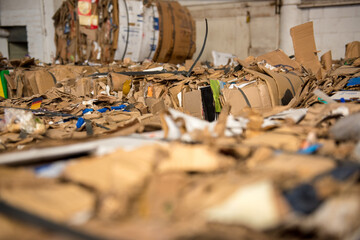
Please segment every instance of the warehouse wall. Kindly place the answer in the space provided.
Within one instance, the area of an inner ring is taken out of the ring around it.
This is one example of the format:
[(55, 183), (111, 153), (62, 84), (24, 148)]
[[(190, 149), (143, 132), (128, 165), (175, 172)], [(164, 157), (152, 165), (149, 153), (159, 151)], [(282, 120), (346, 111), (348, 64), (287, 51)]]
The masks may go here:
[(201, 48), (205, 34), (205, 24), (204, 19), (208, 18), (209, 32), (206, 47), (200, 61), (212, 61), (211, 50), (233, 54), (241, 58), (245, 58), (250, 55), (260, 55), (277, 48), (279, 41), (279, 17), (275, 12), (274, 1), (256, 1), (251, 2), (237, 1), (222, 1), (218, 2), (210, 1), (186, 1), (179, 1), (183, 5), (187, 6), (196, 22), (196, 42), (197, 50), (193, 57), (196, 58)]
[[(360, 13), (360, 5), (307, 8), (299, 8), (302, 2), (301, 0), (282, 0), (281, 15), (275, 13), (275, 0), (252, 1), (238, 0), (209, 0), (205, 1), (193, 0), (179, 0), (181, 4), (188, 7), (196, 22), (197, 32), (197, 51), (193, 57), (197, 56), (202, 45), (205, 32), (204, 17), (208, 18), (209, 24), (209, 34), (206, 48), (201, 60), (212, 60), (211, 50), (230, 53), (242, 58), (252, 55), (256, 56), (280, 47), (289, 55), (293, 54), (293, 48), (289, 31), (291, 27), (309, 21), (314, 21), (314, 28), (317, 47), (323, 53), (331, 49), (335, 60), (344, 56), (344, 45), (354, 40), (360, 40)], [(53, 22), (51, 17), (61, 4), (63, 0), (0, 0), (0, 26), (26, 26), (29, 55), (46, 62), (51, 62), (55, 52)], [(247, 13), (249, 13), (250, 21), (248, 22)]]
[(356, 5), (333, 6), (306, 8), (301, 8), (301, 0), (284, 0), (281, 11), (280, 42), (280, 47), (289, 55), (293, 54), (293, 48), (289, 29), (293, 26), (310, 21), (313, 21), (314, 25), (314, 32), (317, 49), (321, 51), (319, 54), (320, 55), (331, 49), (332, 53), (333, 59), (339, 59), (344, 57), (345, 51), (345, 44), (349, 42), (357, 40), (360, 41), (360, 14), (360, 4)]
[(345, 44), (352, 41), (359, 40), (360, 42), (360, 5), (355, 6), (347, 6), (331, 7), (315, 8), (304, 10), (308, 12), (308, 20), (314, 22), (314, 32), (315, 32), (317, 48), (323, 53), (329, 50), (331, 50), (334, 58), (337, 59), (343, 58), (345, 53)]
[[(180, 3), (186, 5), (189, 9), (196, 21), (197, 31), (197, 51), (194, 57), (198, 54), (202, 44), (205, 32), (204, 17), (208, 18), (209, 22), (209, 34), (207, 46), (201, 60), (211, 60), (211, 50), (232, 53), (241, 58), (245, 58), (249, 55), (257, 56), (280, 47), (289, 55), (293, 55), (293, 47), (290, 32), (291, 27), (310, 21), (314, 21), (314, 31), (317, 48), (321, 51), (320, 55), (331, 49), (332, 53), (334, 59), (339, 59), (344, 57), (345, 47), (346, 43), (356, 40), (360, 40), (360, 20), (360, 4), (348, 5), (341, 5), (345, 1), (333, 1), (338, 6), (314, 7), (302, 7), (302, 0), (282, 0), (282, 4), (280, 15), (275, 14), (275, 1), (245, 1), (241, 0), (235, 1), (206, 1), (184, 0)], [(246, 24), (246, 14), (248, 10), (250, 14), (250, 22)]]
[(61, 4), (63, 0), (0, 0), (0, 26), (4, 26), (8, 27), (15, 26), (26, 26), (28, 47), (29, 55), (46, 62), (52, 62), (51, 56), (55, 56), (54, 32), (53, 23), (51, 18), (55, 11)]

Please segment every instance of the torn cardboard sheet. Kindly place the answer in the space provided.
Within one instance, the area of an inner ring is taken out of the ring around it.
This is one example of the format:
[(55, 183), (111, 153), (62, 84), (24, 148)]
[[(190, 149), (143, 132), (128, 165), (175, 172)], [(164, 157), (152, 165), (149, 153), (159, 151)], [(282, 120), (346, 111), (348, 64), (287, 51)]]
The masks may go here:
[(295, 56), (295, 60), (311, 71), (317, 78), (317, 79), (321, 79), (323, 77), (321, 71), (321, 65), (318, 58), (317, 53), (314, 36), (313, 26), (313, 22), (308, 22), (297, 26), (290, 29), (290, 33), (292, 38), (294, 48)]

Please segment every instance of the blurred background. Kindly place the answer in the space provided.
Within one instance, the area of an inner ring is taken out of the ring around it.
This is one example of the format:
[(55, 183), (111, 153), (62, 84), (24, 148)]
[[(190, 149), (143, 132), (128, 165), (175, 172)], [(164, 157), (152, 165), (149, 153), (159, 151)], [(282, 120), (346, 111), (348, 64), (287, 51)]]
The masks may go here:
[[(257, 0), (253, 1), (239, 0), (179, 0), (180, 4), (187, 7), (196, 22), (196, 51), (193, 58), (197, 56), (203, 42), (205, 31), (204, 17), (208, 19), (209, 25), (209, 33), (207, 46), (201, 60), (212, 60), (211, 53), (212, 49), (219, 52), (230, 53), (243, 59), (250, 55), (257, 56), (278, 48), (282, 48), (287, 55), (293, 55), (293, 48), (289, 30), (293, 26), (310, 21), (314, 21), (314, 30), (317, 49), (324, 53), (328, 50), (332, 50), (333, 59), (339, 59), (344, 56), (344, 45), (349, 42), (360, 39), (360, 10), (360, 0)], [(22, 57), (27, 54), (45, 62), (52, 62), (56, 50), (54, 40), (54, 27), (52, 17), (63, 1), (59, 0), (0, 0), (0, 52), (10, 59)]]

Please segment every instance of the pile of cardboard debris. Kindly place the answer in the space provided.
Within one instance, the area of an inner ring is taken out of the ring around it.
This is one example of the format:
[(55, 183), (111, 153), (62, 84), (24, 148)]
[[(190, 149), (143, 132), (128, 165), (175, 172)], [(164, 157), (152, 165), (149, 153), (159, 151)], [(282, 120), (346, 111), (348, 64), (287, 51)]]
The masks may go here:
[[(161, 64), (148, 61), (138, 64), (127, 60), (104, 66), (80, 66), (66, 65), (36, 66), (28, 60), (20, 62), (11, 74), (6, 76), (10, 98), (1, 102), (1, 146), (3, 155), (20, 153), (30, 149), (61, 145), (64, 150), (71, 143), (106, 137), (135, 134), (162, 130), (162, 137), (157, 139), (157, 144), (144, 146), (131, 150), (118, 149), (104, 154), (86, 156), (43, 164), (4, 166), (0, 168), (0, 213), (0, 225), (5, 227), (0, 233), (0, 239), (41, 239), (66, 236), (70, 238), (99, 239), (358, 239), (360, 235), (360, 110), (359, 99), (360, 73), (360, 41), (347, 44), (345, 60), (334, 62), (328, 52), (318, 61), (311, 22), (290, 29), (294, 41), (295, 61), (279, 50), (243, 60), (237, 59), (237, 64), (215, 68), (210, 65), (196, 65), (190, 60), (184, 65)], [(3, 163), (10, 163), (10, 159), (3, 159)]]

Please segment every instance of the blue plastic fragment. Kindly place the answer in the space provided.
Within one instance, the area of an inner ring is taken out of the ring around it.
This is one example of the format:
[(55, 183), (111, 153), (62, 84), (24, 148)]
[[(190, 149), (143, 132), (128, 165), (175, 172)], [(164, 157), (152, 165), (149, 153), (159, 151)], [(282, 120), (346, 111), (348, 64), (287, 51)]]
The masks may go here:
[(345, 103), (346, 102), (344, 98), (340, 98), (340, 102), (343, 103)]
[(311, 154), (316, 152), (322, 145), (320, 144), (314, 144), (312, 145), (311, 145), (308, 147), (304, 149), (301, 149), (297, 152), (300, 154)]
[(83, 110), (83, 114), (85, 114), (89, 112), (93, 112), (94, 110), (90, 108), (87, 108)]
[(346, 85), (346, 87), (357, 86), (355, 85), (360, 85), (360, 77), (358, 77), (350, 79)]
[(111, 107), (111, 110), (124, 110), (126, 107), (126, 105), (122, 104), (123, 105), (115, 106)]
[(78, 120), (76, 124), (77, 129), (81, 128), (85, 123), (85, 122), (84, 118), (80, 117), (79, 119), (78, 117)]
[(109, 108), (105, 108), (107, 107), (100, 109), (97, 110), (98, 112), (103, 113), (109, 110)]

